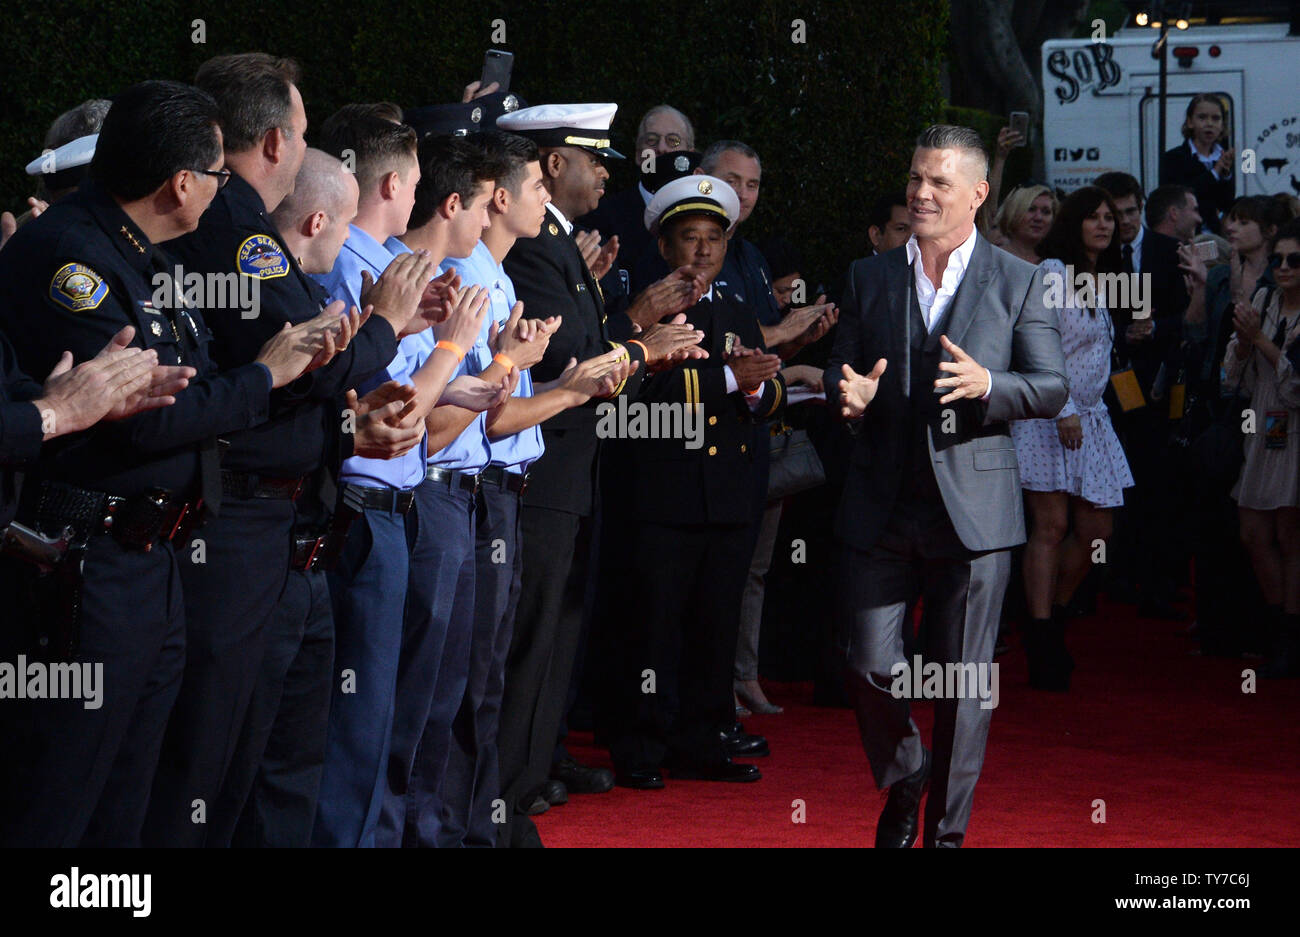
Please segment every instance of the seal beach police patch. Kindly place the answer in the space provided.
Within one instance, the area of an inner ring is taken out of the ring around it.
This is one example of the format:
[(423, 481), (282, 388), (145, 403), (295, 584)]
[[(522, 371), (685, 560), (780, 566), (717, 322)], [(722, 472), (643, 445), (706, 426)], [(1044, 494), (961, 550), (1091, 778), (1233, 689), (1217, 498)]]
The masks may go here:
[(98, 308), (109, 292), (108, 286), (94, 270), (84, 264), (76, 263), (69, 263), (58, 269), (51, 281), (49, 293), (51, 299), (68, 310), (76, 312)]
[(281, 246), (270, 235), (258, 234), (248, 238), (241, 243), (237, 252), (237, 267), (240, 273), (259, 279), (266, 279), (284, 276), (289, 272), (289, 263)]

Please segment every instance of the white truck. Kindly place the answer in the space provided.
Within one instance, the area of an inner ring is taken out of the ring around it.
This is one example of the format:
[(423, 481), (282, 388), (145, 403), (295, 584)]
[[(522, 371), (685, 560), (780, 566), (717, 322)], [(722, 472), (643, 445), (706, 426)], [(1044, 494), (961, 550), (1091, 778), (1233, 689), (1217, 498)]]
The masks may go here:
[[(1217, 93), (1227, 102), (1229, 135), (1237, 157), (1236, 192), (1238, 196), (1288, 192), (1300, 196), (1300, 36), (1290, 35), (1286, 23), (1208, 26), (1169, 30), (1167, 42), (1166, 149), (1185, 143), (1181, 130), (1188, 101), (1197, 93)], [(1044, 153), (1048, 184), (1067, 193), (1086, 184), (1103, 172), (1117, 170), (1134, 174), (1148, 193), (1158, 185), (1159, 62), (1151, 53), (1159, 31), (1150, 27), (1130, 27), (1100, 43), (1087, 39), (1054, 40), (1043, 43)]]

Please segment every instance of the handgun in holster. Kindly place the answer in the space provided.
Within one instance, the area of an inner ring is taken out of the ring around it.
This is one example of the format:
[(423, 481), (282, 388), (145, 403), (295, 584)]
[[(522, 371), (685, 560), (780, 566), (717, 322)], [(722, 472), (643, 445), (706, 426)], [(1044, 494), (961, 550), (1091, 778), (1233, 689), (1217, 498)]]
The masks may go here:
[(79, 646), (79, 617), (82, 593), (82, 568), (86, 544), (73, 541), (74, 531), (66, 527), (58, 537), (48, 537), (20, 523), (13, 522), (0, 533), (0, 554), (33, 568), (22, 579), (14, 599), (17, 605), (17, 621), (27, 622), (29, 633), (24, 636), (24, 646), (35, 656), (53, 660), (74, 658)]

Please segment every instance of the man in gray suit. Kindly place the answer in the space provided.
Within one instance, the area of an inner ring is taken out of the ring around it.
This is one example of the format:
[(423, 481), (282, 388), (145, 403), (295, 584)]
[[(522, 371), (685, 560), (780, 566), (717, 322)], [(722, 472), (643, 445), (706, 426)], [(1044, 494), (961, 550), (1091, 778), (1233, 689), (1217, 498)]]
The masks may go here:
[(916, 839), (921, 795), (933, 775), (925, 825), (924, 845), (957, 847), (963, 840), (984, 752), (991, 711), (968, 686), (962, 697), (936, 700), (932, 760), (910, 715), (908, 700), (892, 693), (903, 657), (904, 612), (919, 598), (923, 599), (929, 643), (926, 663), (991, 665), (1012, 547), (1026, 540), (1018, 466), (1007, 420), (1055, 417), (1068, 396), (1056, 311), (1047, 306), (1042, 271), (993, 246), (975, 231), (975, 213), (988, 194), (987, 155), (975, 130), (938, 124), (921, 133), (913, 156), (907, 195), (913, 235), (904, 246), (852, 264), (825, 386), (838, 390), (842, 416), (855, 422), (856, 436), (836, 530), (847, 546), (848, 686), (876, 784), (891, 791), (876, 832), (876, 847), (910, 847)]

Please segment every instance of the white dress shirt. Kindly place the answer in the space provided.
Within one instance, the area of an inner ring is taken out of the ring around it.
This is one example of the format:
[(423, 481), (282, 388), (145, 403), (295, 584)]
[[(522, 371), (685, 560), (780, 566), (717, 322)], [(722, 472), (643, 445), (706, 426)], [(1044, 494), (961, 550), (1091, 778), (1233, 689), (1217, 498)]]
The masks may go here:
[(915, 235), (910, 236), (905, 246), (908, 260), (913, 269), (917, 295), (927, 330), (932, 331), (958, 288), (970, 263), (977, 236), (977, 230), (973, 227), (970, 236), (951, 253), (937, 290), (925, 273), (917, 240)]
[(1141, 273), (1141, 267), (1142, 246), (1145, 232), (1145, 225), (1140, 224), (1138, 232), (1135, 238), (1129, 245), (1132, 249), (1132, 268), (1134, 273)]
[[(724, 380), (726, 392), (733, 393), (740, 389), (744, 393), (748, 405), (752, 412), (761, 403), (762, 395), (762, 385), (752, 393), (744, 391), (740, 388), (734, 373), (728, 364), (724, 364)], [(710, 285), (709, 291), (701, 297), (700, 301), (707, 300), (714, 302), (714, 288)]]
[[(951, 253), (937, 289), (925, 273), (918, 242), (914, 234), (910, 236), (905, 246), (908, 261), (913, 270), (917, 296), (927, 331), (933, 331), (935, 324), (940, 320), (960, 285), (970, 264), (978, 233), (974, 226), (969, 237)], [(991, 393), (992, 383), (991, 370), (985, 368), (988, 379), (988, 392), (980, 399), (987, 400)]]
[(1213, 177), (1218, 181), (1221, 177), (1215, 167), (1223, 152), (1223, 146), (1216, 142), (1214, 148), (1208, 156), (1202, 155), (1189, 137), (1187, 144), (1192, 153), (1210, 172)]
[(573, 224), (567, 219), (562, 211), (557, 208), (554, 202), (548, 202), (546, 207), (550, 210), (553, 215), (563, 228), (567, 234), (572, 234)]

